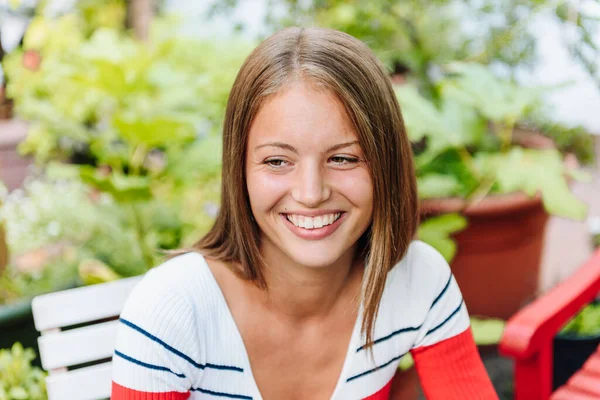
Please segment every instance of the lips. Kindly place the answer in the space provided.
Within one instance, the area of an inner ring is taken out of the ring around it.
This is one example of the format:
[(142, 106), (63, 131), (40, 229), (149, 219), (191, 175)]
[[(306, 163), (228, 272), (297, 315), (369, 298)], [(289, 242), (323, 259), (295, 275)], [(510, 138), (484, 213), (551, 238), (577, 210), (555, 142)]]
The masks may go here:
[(329, 213), (316, 216), (313, 217), (295, 214), (285, 214), (287, 219), (293, 224), (297, 227), (308, 229), (318, 229), (328, 225), (332, 224), (341, 216), (341, 212), (335, 213)]

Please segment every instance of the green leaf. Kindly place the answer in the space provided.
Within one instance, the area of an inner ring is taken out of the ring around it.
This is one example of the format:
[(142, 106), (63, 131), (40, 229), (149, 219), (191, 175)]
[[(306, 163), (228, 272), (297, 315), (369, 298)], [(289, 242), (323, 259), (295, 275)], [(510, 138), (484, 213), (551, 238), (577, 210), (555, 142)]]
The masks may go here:
[(526, 111), (530, 110), (539, 101), (540, 89), (521, 87), (511, 82), (496, 77), (487, 66), (475, 63), (465, 63), (455, 62), (446, 66), (447, 70), (457, 75), (451, 78), (442, 81), (441, 90), (445, 96), (459, 100), (476, 108), (486, 117), (496, 122), (516, 121), (522, 118)]
[(551, 214), (576, 220), (583, 220), (587, 213), (587, 205), (575, 197), (572, 193), (565, 178), (566, 170), (559, 152), (554, 150), (537, 150), (514, 147), (508, 153), (480, 154), (476, 155), (476, 162), (483, 173), (487, 176), (495, 178), (499, 193), (507, 193), (522, 191), (533, 197), (537, 192), (541, 193), (542, 198), (545, 209)]
[(12, 387), (10, 391), (9, 392), (9, 397), (10, 397), (15, 400), (25, 400), (29, 398), (29, 396), (26, 390), (22, 387), (18, 386), (19, 387)]
[(496, 319), (490, 318), (482, 319), (475, 317), (471, 317), (471, 326), (475, 342), (478, 345), (494, 345), (499, 343), (503, 333), (506, 323), (506, 322), (500, 319)]
[(419, 239), (429, 244), (441, 253), (448, 263), (452, 260), (456, 253), (457, 247), (455, 242), (451, 239), (451, 235), (460, 231), (466, 227), (467, 223), (466, 219), (458, 213), (450, 213), (430, 218), (420, 224), (418, 231), (418, 235)]
[(460, 183), (456, 177), (451, 175), (431, 174), (424, 175), (417, 178), (419, 198), (423, 199), (447, 197), (451, 197), (457, 194), (460, 187)]
[(113, 281), (123, 278), (107, 265), (100, 261), (95, 259), (85, 259), (87, 260), (82, 260), (79, 266), (79, 274), (84, 284), (89, 285)]
[(139, 119), (139, 115), (132, 115), (118, 114), (113, 120), (114, 125), (124, 139), (129, 142), (132, 146), (144, 145), (148, 148), (153, 148), (184, 143), (191, 140), (195, 137), (195, 131), (193, 125), (188, 122), (166, 116), (161, 116), (149, 119)]
[(207, 136), (209, 137), (199, 138), (190, 145), (187, 146), (180, 152), (173, 151), (167, 155), (173, 161), (166, 172), (171, 177), (183, 182), (191, 182), (204, 181), (211, 179), (220, 175), (222, 159), (222, 138), (219, 136)]
[(110, 173), (104, 173), (89, 166), (81, 166), (79, 169), (80, 176), (83, 181), (101, 191), (111, 194), (117, 201), (124, 202), (129, 202), (149, 200), (151, 198), (150, 181), (149, 177), (135, 176), (129, 176), (114, 172)]
[(399, 369), (404, 371), (410, 369), (414, 364), (414, 360), (411, 355), (412, 354), (408, 353), (401, 359), (399, 365)]
[(446, 149), (471, 145), (481, 141), (486, 130), (486, 126), (482, 118), (478, 116), (474, 109), (470, 106), (452, 99), (442, 98), (440, 109), (420, 94), (414, 86), (405, 85), (394, 88), (401, 107), (408, 135), (411, 142), (418, 142), (424, 138), (427, 138), (427, 159), (430, 160), (434, 158)]

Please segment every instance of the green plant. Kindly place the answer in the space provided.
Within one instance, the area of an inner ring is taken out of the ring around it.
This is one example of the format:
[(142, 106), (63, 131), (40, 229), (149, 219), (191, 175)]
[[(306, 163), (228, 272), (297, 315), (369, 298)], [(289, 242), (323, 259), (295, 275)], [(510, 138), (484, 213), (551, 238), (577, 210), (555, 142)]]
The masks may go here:
[(595, 336), (600, 334), (600, 302), (596, 301), (586, 306), (572, 319), (564, 326), (560, 333), (564, 335), (587, 336)]
[(35, 352), (31, 348), (24, 349), (21, 344), (17, 342), (13, 345), (11, 349), (0, 349), (0, 400), (42, 400), (47, 399), (45, 381), (46, 373), (39, 368), (31, 365), (31, 361), (36, 357)]
[[(47, 43), (39, 69), (30, 71), (22, 67), (24, 50), (14, 52), (3, 62), (9, 78), (8, 90), (14, 99), (17, 114), (31, 123), (31, 130), (20, 150), (34, 155), (39, 163), (49, 165), (58, 162), (72, 162), (62, 167), (61, 173), (81, 180), (91, 191), (90, 196), (103, 196), (110, 199), (99, 205), (117, 216), (110, 219), (122, 230), (115, 236), (126, 239), (118, 241), (106, 235), (88, 241), (85, 247), (92, 251), (92, 258), (104, 263), (122, 276), (143, 272), (158, 262), (160, 251), (188, 245), (206, 231), (214, 216), (214, 205), (219, 199), (220, 143), (219, 134), (229, 87), (251, 44), (235, 39), (218, 43), (174, 37), (172, 22), (157, 19), (150, 43), (138, 42), (119, 29), (98, 28), (88, 37), (77, 21), (79, 17), (68, 14), (53, 22), (44, 37)], [(126, 248), (131, 256), (119, 260), (115, 254), (121, 255)], [(134, 257), (124, 270), (118, 266)]]
[[(530, 196), (540, 194), (545, 208), (550, 214), (580, 220), (585, 217), (588, 208), (570, 192), (566, 179), (572, 172), (564, 165), (561, 153), (554, 149), (542, 149), (524, 148), (515, 142), (513, 134), (518, 124), (526, 119), (539, 103), (540, 89), (526, 88), (496, 77), (483, 65), (471, 63), (452, 63), (445, 67), (443, 76), (436, 83), (437, 98), (432, 99), (424, 96), (412, 85), (396, 86), (397, 97), (401, 105), (410, 140), (415, 144), (415, 158), (420, 199), (451, 197), (465, 198), (471, 205), (491, 194), (502, 194), (521, 191)], [(464, 228), (465, 222), (456, 216), (444, 216), (422, 223), (421, 230), (427, 234), (422, 239), (433, 245), (448, 259), (452, 259), (455, 249), (449, 237), (452, 233)]]
[[(595, 60), (600, 52), (594, 37), (598, 29), (598, 19), (592, 7), (586, 2), (535, 0), (470, 0), (459, 2), (448, 0), (421, 1), (417, 0), (386, 0), (376, 1), (316, 0), (312, 1), (284, 0), (270, 0), (265, 17), (266, 26), (270, 27), (269, 32), (288, 25), (311, 26), (315, 25), (329, 27), (349, 33), (367, 43), (392, 70), (399, 65), (407, 67), (421, 79), (431, 80), (436, 71), (436, 66), (443, 65), (451, 61), (469, 61), (502, 66), (514, 73), (517, 67), (531, 67), (536, 59), (536, 51), (539, 39), (531, 28), (533, 22), (540, 18), (553, 19), (557, 27), (562, 33), (563, 45), (596, 82), (600, 88), (600, 78)], [(226, 13), (239, 4), (240, 0), (220, 0), (213, 2), (212, 13)]]

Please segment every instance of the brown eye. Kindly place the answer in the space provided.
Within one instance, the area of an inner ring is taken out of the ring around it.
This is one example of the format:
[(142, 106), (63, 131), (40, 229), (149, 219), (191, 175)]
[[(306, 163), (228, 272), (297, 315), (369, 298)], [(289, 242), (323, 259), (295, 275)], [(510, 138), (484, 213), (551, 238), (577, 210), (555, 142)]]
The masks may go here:
[(359, 159), (354, 157), (342, 156), (334, 156), (329, 159), (335, 164), (338, 165), (344, 165), (355, 164), (359, 162)]
[(282, 159), (278, 159), (274, 158), (275, 159), (267, 159), (262, 163), (275, 168), (279, 168), (285, 166), (286, 162), (286, 161)]

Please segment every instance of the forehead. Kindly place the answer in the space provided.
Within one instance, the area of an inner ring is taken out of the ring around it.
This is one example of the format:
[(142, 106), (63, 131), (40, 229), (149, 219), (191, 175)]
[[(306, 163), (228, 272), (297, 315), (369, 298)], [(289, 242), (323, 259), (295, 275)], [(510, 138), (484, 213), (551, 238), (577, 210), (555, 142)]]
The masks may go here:
[(260, 109), (250, 129), (248, 141), (251, 147), (269, 141), (287, 142), (296, 145), (301, 145), (323, 147), (343, 141), (357, 140), (357, 135), (343, 105), (337, 96), (328, 90), (300, 81), (287, 86), (278, 93), (267, 98)]

